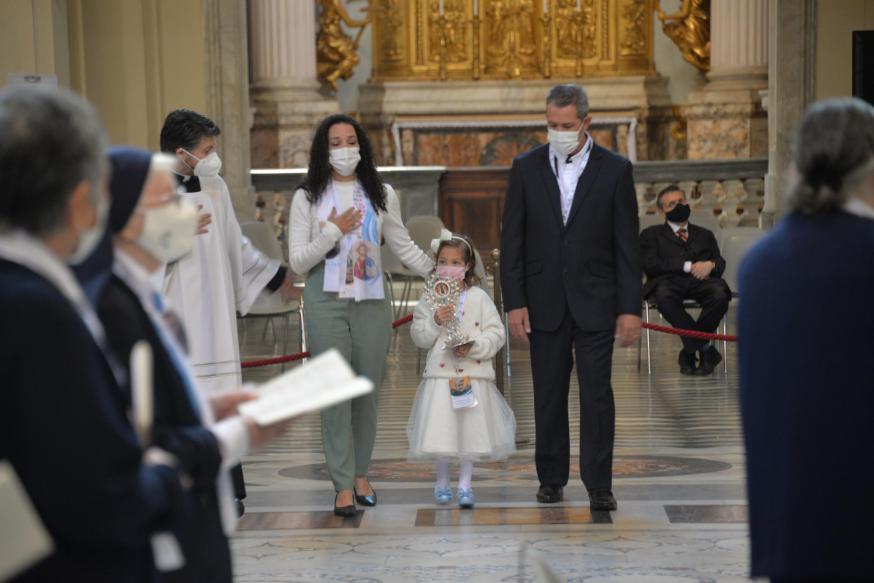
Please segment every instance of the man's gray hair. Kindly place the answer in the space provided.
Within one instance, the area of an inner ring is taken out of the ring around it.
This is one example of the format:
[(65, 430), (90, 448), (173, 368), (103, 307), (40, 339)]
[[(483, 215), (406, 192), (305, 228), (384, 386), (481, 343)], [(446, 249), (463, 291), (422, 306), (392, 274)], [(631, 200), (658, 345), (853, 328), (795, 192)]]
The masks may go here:
[(92, 184), (91, 196), (96, 198), (105, 162), (104, 152), (108, 144), (103, 128), (93, 107), (80, 97), (64, 89), (29, 86), (15, 86), (0, 91), (0, 224), (3, 228), (22, 229), (34, 236), (43, 236), (57, 231), (63, 224), (70, 195), (81, 182), (88, 181)]
[(547, 97), (546, 102), (547, 106), (552, 105), (561, 108), (571, 105), (575, 105), (579, 119), (583, 119), (588, 115), (589, 109), (588, 97), (582, 86), (574, 84), (563, 84), (555, 86), (551, 89)]
[(796, 183), (790, 191), (788, 197), (790, 209), (808, 214), (825, 214), (838, 210), (859, 187), (874, 171), (874, 107), (858, 98), (839, 98), (818, 102), (809, 107), (801, 123), (795, 144), (794, 161), (798, 175)]

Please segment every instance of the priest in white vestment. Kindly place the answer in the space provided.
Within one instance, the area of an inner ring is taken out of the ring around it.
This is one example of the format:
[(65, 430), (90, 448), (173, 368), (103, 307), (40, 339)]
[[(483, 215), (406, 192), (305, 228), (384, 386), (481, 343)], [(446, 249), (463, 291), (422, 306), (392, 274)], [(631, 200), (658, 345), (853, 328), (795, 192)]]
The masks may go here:
[(176, 173), (181, 187), (211, 220), (205, 232), (198, 236), (193, 252), (166, 267), (164, 291), (183, 320), (187, 331), (190, 360), (195, 374), (209, 395), (237, 389), (241, 386), (240, 354), (235, 313), (246, 315), (259, 293), (279, 293), (285, 302), (296, 297), (290, 270), (262, 254), (243, 234), (234, 212), (227, 185), (219, 175), (221, 162), (215, 150), (216, 135), (221, 131), (211, 120), (193, 111), (184, 109), (171, 112), (166, 118), (161, 135), (161, 150), (177, 157)]

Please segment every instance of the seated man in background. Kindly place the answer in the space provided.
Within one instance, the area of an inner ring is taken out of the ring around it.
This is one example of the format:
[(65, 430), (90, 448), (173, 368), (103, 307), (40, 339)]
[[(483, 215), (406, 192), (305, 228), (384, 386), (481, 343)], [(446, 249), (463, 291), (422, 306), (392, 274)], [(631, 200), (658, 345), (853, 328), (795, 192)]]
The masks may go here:
[[(647, 278), (643, 291), (644, 298), (653, 301), (659, 310), (673, 327), (711, 333), (715, 331), (727, 311), (731, 296), (728, 285), (720, 277), (725, 268), (725, 261), (721, 256), (714, 234), (710, 230), (688, 223), (691, 211), (684, 192), (676, 185), (669, 185), (658, 194), (656, 202), (659, 212), (666, 220), (665, 224), (652, 226), (642, 231), (640, 236), (643, 268)], [(682, 337), (683, 347), (678, 356), (681, 374), (703, 376), (711, 374), (722, 360), (722, 356), (712, 343), (694, 338)], [(687, 299), (696, 300), (701, 306), (701, 312), (696, 322), (682, 304)]]

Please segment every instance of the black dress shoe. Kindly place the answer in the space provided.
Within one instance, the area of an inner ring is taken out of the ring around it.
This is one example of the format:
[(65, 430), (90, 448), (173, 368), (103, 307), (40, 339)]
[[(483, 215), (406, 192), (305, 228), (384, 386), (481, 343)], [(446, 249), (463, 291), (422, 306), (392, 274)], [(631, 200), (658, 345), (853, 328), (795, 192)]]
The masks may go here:
[(337, 500), (339, 493), (335, 495), (334, 507), (333, 511), (335, 515), (340, 517), (347, 518), (354, 517), (356, 513), (356, 507), (354, 503), (351, 505), (340, 507), (337, 506)]
[(696, 371), (696, 352), (688, 352), (684, 349), (682, 349), (679, 354), (678, 359), (681, 374), (688, 375), (693, 375)]
[(540, 485), (537, 493), (536, 498), (539, 503), (556, 503), (562, 501), (563, 497), (563, 490), (562, 486)]
[(590, 500), (590, 509), (597, 511), (612, 511), (617, 509), (617, 502), (611, 490), (607, 489), (595, 489), (588, 492)]
[(695, 376), (706, 376), (712, 374), (718, 365), (722, 362), (723, 358), (719, 351), (713, 346), (711, 346), (700, 353), (700, 365), (695, 372)]
[(377, 505), (377, 497), (375, 491), (371, 486), (372, 494), (370, 495), (358, 495), (357, 490), (353, 489), (355, 501), (362, 506), (373, 507)]
[(240, 498), (234, 498), (236, 509), (237, 514), (238, 518), (243, 516), (245, 512), (245, 506), (243, 502)]

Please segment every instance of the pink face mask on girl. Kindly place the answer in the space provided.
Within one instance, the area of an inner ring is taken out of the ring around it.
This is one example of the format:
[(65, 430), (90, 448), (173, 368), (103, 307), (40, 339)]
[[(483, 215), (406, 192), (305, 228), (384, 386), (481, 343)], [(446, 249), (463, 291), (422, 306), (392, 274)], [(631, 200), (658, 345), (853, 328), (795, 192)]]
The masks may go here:
[(441, 277), (454, 279), (458, 281), (463, 281), (465, 277), (466, 271), (464, 266), (438, 265), (436, 269), (437, 274)]

